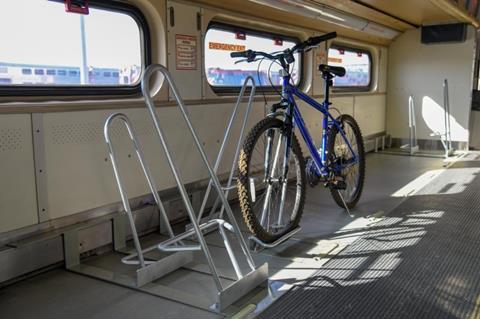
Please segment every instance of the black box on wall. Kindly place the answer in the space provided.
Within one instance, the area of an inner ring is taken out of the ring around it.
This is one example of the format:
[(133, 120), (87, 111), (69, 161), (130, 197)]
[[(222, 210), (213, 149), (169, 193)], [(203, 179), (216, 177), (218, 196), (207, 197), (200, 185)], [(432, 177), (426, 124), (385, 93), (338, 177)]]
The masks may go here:
[(467, 23), (455, 23), (453, 24), (432, 25), (426, 26), (422, 26), (421, 33), (421, 42), (424, 44), (440, 43), (457, 42), (464, 42), (466, 39)]

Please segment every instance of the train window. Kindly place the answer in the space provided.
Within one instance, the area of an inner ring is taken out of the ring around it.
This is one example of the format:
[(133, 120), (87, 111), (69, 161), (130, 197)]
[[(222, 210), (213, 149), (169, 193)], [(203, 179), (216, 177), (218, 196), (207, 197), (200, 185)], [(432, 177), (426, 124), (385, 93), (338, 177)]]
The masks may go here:
[[(250, 30), (222, 24), (214, 24), (209, 26), (205, 38), (205, 70), (207, 81), (214, 91), (219, 92), (224, 92), (233, 91), (241, 86), (248, 75), (253, 76), (258, 86), (268, 87), (281, 85), (280, 66), (267, 60), (248, 63), (244, 63), (234, 64), (239, 59), (232, 59), (229, 54), (233, 51), (241, 51), (249, 49), (258, 51), (271, 52), (280, 51), (293, 46), (299, 41), (297, 39), (280, 35)], [(292, 78), (295, 84), (298, 85), (301, 77), (300, 73), (301, 57), (298, 53), (295, 56), (295, 61), (291, 67)]]
[(333, 87), (339, 88), (367, 90), (370, 88), (372, 63), (371, 55), (369, 51), (338, 46), (333, 45), (328, 52), (328, 64), (335, 66), (340, 66), (346, 68), (346, 75), (343, 77), (335, 77)]
[[(96, 93), (103, 94), (102, 87), (110, 89), (110, 95), (121, 91), (138, 92), (141, 73), (145, 65), (149, 63), (148, 34), (145, 21), (138, 9), (126, 4), (109, 1), (90, 0), (89, 15), (66, 13), (62, 1), (54, 0), (49, 1), (15, 0), (8, 0), (8, 5), (4, 5), (0, 13), (0, 30), (8, 30), (15, 25), (15, 32), (0, 32), (0, 42), (2, 46), (0, 53), (0, 68), (8, 68), (8, 72), (2, 76), (10, 79), (9, 83), (0, 82), (0, 94), (6, 90), (27, 91), (26, 86), (33, 86), (36, 93), (43, 88), (54, 95), (65, 86), (72, 90), (81, 94)], [(118, 75), (112, 77), (112, 72)]]

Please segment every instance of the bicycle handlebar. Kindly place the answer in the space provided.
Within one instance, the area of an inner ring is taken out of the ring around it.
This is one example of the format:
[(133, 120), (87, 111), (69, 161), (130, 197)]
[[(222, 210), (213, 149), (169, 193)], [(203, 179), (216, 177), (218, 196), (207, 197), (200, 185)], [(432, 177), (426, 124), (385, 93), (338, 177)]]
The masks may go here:
[(302, 51), (308, 48), (315, 47), (319, 45), (321, 43), (337, 37), (337, 36), (336, 32), (332, 32), (320, 36), (307, 38), (307, 40), (299, 44), (292, 48), (292, 51)]
[(291, 48), (285, 50), (281, 53), (274, 55), (265, 52), (249, 50), (236, 52), (231, 52), (230, 55), (233, 58), (246, 58), (248, 63), (254, 61), (257, 56), (261, 56), (271, 60), (275, 60), (283, 58), (289, 63), (293, 62), (293, 57), (291, 57), (293, 53), (305, 51), (317, 46), (321, 43), (328, 40), (335, 38), (337, 36), (336, 32), (330, 32), (332, 33), (325, 34), (321, 36), (313, 37), (308, 38), (307, 40), (303, 42), (298, 44)]

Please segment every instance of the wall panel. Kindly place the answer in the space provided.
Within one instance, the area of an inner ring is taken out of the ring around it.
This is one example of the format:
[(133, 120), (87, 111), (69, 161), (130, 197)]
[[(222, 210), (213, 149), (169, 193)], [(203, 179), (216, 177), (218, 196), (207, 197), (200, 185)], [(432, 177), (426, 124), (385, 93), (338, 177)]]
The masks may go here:
[(417, 136), (420, 139), (433, 140), (439, 140), (439, 137), (431, 137), (430, 134), (444, 131), (443, 81), (448, 78), (451, 115), (452, 140), (466, 142), (468, 141), (469, 116), (470, 115), (473, 74), (473, 66), (475, 51), (475, 30), (469, 26), (466, 41), (461, 43), (450, 43), (425, 45), (420, 42), (420, 29), (407, 31), (396, 39), (392, 44), (389, 50), (388, 90), (387, 107), (387, 131), (395, 138), (409, 138), (408, 115), (408, 97), (413, 94), (416, 110)]
[[(107, 149), (103, 136), (103, 123), (111, 111), (90, 111), (86, 112), (56, 113), (44, 114), (43, 119), (45, 132), (46, 180), (48, 199), (48, 218), (53, 219), (120, 201)], [(158, 108), (161, 124), (167, 137), (174, 158), (181, 171), (184, 182), (191, 182), (205, 178), (207, 173), (195, 148), (190, 134), (177, 107)], [(162, 189), (173, 187), (175, 183), (168, 167), (167, 162), (146, 109), (132, 109), (124, 111), (132, 120), (144, 150), (145, 155), (157, 182), (158, 187)], [(192, 120), (212, 164), (215, 159), (233, 106), (229, 104), (217, 104), (203, 107), (194, 106), (189, 108)], [(129, 197), (139, 196), (149, 192), (126, 131), (118, 123), (112, 127), (113, 141), (118, 150), (119, 163)], [(229, 160), (234, 152), (235, 143), (230, 142), (225, 152), (225, 160), (221, 168), (222, 173), (230, 168)], [(263, 114), (263, 107), (259, 104), (250, 118), (250, 125), (259, 119), (259, 115)], [(238, 141), (239, 120), (235, 125), (231, 141)]]
[(16, 115), (4, 115), (0, 116), (0, 219), (0, 233), (20, 228), (38, 223), (36, 195), (35, 175), (31, 123), (31, 118), (30, 114), (18, 114)]

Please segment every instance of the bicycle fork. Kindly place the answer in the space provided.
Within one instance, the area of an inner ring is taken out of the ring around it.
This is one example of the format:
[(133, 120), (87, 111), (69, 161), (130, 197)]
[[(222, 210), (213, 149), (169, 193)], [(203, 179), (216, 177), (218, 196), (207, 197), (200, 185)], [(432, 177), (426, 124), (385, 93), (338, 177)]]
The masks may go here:
[[(262, 226), (266, 227), (267, 231), (269, 231), (270, 225), (269, 219), (270, 215), (270, 207), (271, 195), (273, 188), (273, 183), (277, 182), (281, 187), (281, 191), (280, 204), (278, 212), (276, 224), (274, 226), (282, 229), (283, 215), (285, 204), (288, 179), (290, 153), (292, 137), (292, 123), (290, 113), (292, 112), (289, 110), (286, 115), (285, 128), (285, 134), (280, 135), (274, 152), (273, 162), (270, 166), (275, 134), (273, 130), (269, 130), (267, 133), (267, 143), (265, 153), (265, 160), (264, 164), (266, 169), (264, 178), (268, 183), (267, 189), (260, 222)], [(283, 156), (283, 163), (281, 176), (275, 181), (275, 174), (280, 156)], [(280, 154), (282, 142), (285, 146), (283, 154)]]

